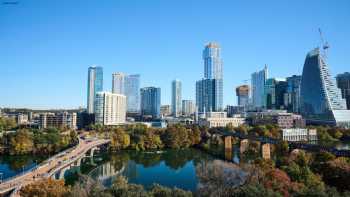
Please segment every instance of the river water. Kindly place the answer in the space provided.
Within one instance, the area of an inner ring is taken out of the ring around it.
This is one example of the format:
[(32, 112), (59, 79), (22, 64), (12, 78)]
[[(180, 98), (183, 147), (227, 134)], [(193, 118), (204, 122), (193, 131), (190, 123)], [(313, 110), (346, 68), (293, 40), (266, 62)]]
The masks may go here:
[(30, 170), (36, 166), (37, 164), (41, 162), (47, 158), (47, 156), (38, 156), (25, 155), (21, 156), (0, 156), (0, 181), (4, 181), (9, 178), (13, 177), (22, 173)]
[(219, 159), (197, 149), (184, 149), (180, 150), (168, 150), (151, 152), (149, 151), (122, 151), (115, 153), (101, 153), (97, 154), (92, 158), (85, 158), (80, 166), (73, 167), (65, 172), (66, 183), (71, 184), (77, 181), (79, 173), (87, 175), (101, 182), (104, 186), (109, 187), (113, 184), (117, 176), (121, 175), (126, 177), (130, 183), (140, 184), (147, 188), (156, 183), (164, 186), (173, 187), (194, 191), (199, 187), (205, 186), (204, 179), (210, 169), (216, 168), (221, 170), (225, 170), (225, 173), (230, 172), (236, 176), (235, 180), (231, 181), (232, 185), (238, 185), (243, 183), (247, 174), (236, 164)]

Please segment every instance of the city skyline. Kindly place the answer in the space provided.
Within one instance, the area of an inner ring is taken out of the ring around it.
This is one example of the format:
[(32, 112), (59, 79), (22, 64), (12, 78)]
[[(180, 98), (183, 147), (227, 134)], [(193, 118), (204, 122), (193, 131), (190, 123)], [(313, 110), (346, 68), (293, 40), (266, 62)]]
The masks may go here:
[[(0, 5), (1, 27), (2, 25), (0, 42), (7, 46), (0, 50), (3, 57), (2, 63), (6, 68), (0, 75), (0, 82), (7, 85), (0, 86), (0, 92), (6, 96), (0, 97), (0, 107), (24, 107), (37, 109), (52, 108), (71, 108), (86, 107), (86, 68), (95, 64), (104, 68), (104, 91), (111, 91), (111, 72), (138, 73), (142, 76), (141, 87), (156, 86), (162, 89), (162, 104), (171, 104), (171, 90), (168, 84), (175, 78), (181, 78), (183, 85), (183, 99), (195, 99), (195, 81), (202, 77), (202, 64), (201, 51), (204, 45), (211, 41), (216, 41), (221, 45), (224, 64), (224, 105), (238, 103), (232, 89), (250, 78), (250, 74), (260, 69), (267, 63), (271, 77), (288, 77), (301, 74), (306, 53), (319, 45), (319, 36), (317, 30), (320, 26), (324, 32), (325, 38), (331, 45), (327, 61), (331, 65), (332, 77), (345, 72), (350, 63), (347, 53), (350, 49), (350, 42), (346, 37), (350, 30), (345, 24), (350, 15), (345, 8), (350, 6), (348, 1), (340, 1), (335, 4), (324, 2), (317, 3), (297, 1), (292, 4), (271, 2), (272, 8), (258, 3), (250, 9), (246, 3), (232, 3), (223, 1), (217, 5), (213, 5), (196, 1), (186, 4), (183, 16), (177, 18), (175, 12), (171, 11), (170, 7), (176, 10), (183, 8), (183, 3), (150, 3), (149, 8), (156, 13), (148, 16), (149, 12), (140, 8), (145, 3), (135, 4), (107, 2), (101, 10), (79, 17), (80, 9), (91, 9), (97, 4), (91, 3), (83, 4), (73, 3), (82, 7), (70, 8), (71, 2), (63, 1), (57, 4), (21, 2), (17, 5)], [(132, 8), (141, 9), (139, 15), (133, 16), (127, 22), (105, 19), (106, 14), (118, 18), (118, 11), (122, 9), (121, 15)], [(210, 19), (202, 14), (212, 9), (212, 5), (222, 11)], [(253, 17), (242, 19), (249, 10), (261, 15), (262, 19)], [(84, 30), (92, 19), (96, 30), (88, 29), (90, 33), (83, 36)], [(121, 27), (131, 24), (129, 28), (119, 33), (120, 29), (111, 27), (111, 25), (119, 22)], [(144, 36), (133, 33), (137, 25), (141, 25), (146, 35)], [(281, 8), (277, 12), (283, 20), (274, 20), (274, 14), (266, 14), (277, 8)], [(138, 22), (141, 16), (153, 22), (142, 25)], [(205, 27), (205, 20), (216, 21), (211, 29)], [(66, 14), (51, 12), (56, 8), (68, 10)], [(158, 34), (151, 28), (156, 26), (163, 27)], [(41, 37), (53, 40), (47, 43), (41, 42)], [(320, 12), (309, 13), (310, 6)], [(227, 27), (232, 19), (235, 23), (234, 27)], [(178, 29), (175, 34), (170, 32), (174, 30), (169, 22)], [(63, 34), (56, 34), (57, 28), (63, 29)], [(35, 13), (43, 7), (47, 9), (42, 13)], [(157, 19), (157, 13), (163, 15), (165, 19)], [(24, 50), (22, 45), (31, 46), (30, 50)], [(259, 6), (266, 8), (264, 12), (257, 10)], [(31, 28), (22, 28), (29, 23)], [(269, 42), (270, 47), (266, 48), (265, 42)], [(266, 27), (261, 28), (263, 20)], [(78, 26), (73, 29), (72, 23)], [(182, 47), (185, 41), (187, 48)], [(145, 36), (150, 36), (148, 41)], [(295, 12), (301, 13), (295, 16)], [(260, 31), (254, 29), (260, 27)], [(78, 24), (77, 20), (83, 23)]]

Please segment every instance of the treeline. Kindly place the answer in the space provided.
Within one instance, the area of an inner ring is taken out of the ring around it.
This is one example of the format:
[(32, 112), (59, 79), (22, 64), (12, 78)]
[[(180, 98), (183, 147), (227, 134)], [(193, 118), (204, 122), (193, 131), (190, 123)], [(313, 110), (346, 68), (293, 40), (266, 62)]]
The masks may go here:
[(215, 135), (220, 131), (234, 131), (246, 134), (259, 136), (280, 137), (280, 129), (273, 125), (260, 126), (250, 127), (246, 125), (242, 125), (238, 127), (229, 126), (220, 128), (213, 128), (201, 127), (196, 125), (186, 126), (178, 124), (169, 126), (166, 128), (153, 128), (140, 124), (131, 125), (115, 127), (107, 126), (95, 125), (91, 127), (91, 131), (100, 135), (104, 135), (111, 139), (111, 143), (110, 146), (111, 150), (119, 150), (124, 149), (141, 150), (156, 149), (169, 148), (173, 149), (186, 148), (195, 146), (207, 149), (216, 145), (223, 145), (221, 136)]
[(350, 140), (350, 129), (341, 128), (337, 127), (321, 126), (318, 126), (314, 127), (309, 127), (317, 129), (318, 137), (318, 139), (322, 142), (332, 142), (340, 140)]
[(101, 183), (94, 180), (86, 176), (81, 176), (79, 182), (72, 187), (65, 185), (63, 180), (53, 180), (49, 179), (36, 182), (25, 187), (20, 190), (20, 195), (24, 197), (40, 196), (61, 197), (175, 197), (191, 197), (193, 193), (186, 191), (176, 188), (170, 188), (155, 184), (151, 188), (147, 190), (141, 185), (128, 183), (127, 179), (122, 176), (118, 176), (112, 186), (109, 188), (104, 187)]
[(4, 131), (7, 131), (15, 129), (17, 126), (15, 119), (13, 118), (0, 117), (0, 133)]
[(0, 140), (1, 154), (19, 155), (32, 154), (52, 154), (57, 153), (66, 148), (70, 147), (78, 142), (77, 134), (73, 131), (62, 131), (58, 129), (54, 128), (49, 128), (47, 129), (19, 129), (13, 132), (3, 133), (3, 134)]
[(110, 146), (111, 150), (129, 149), (136, 150), (144, 150), (155, 149), (170, 148), (175, 149), (192, 147), (200, 144), (201, 140), (204, 139), (205, 134), (205, 130), (200, 130), (199, 126), (187, 127), (180, 125), (176, 125), (170, 126), (165, 129), (150, 128), (143, 125), (137, 124), (139, 125), (131, 125), (123, 127), (111, 127), (103, 130), (110, 136), (111, 142)]

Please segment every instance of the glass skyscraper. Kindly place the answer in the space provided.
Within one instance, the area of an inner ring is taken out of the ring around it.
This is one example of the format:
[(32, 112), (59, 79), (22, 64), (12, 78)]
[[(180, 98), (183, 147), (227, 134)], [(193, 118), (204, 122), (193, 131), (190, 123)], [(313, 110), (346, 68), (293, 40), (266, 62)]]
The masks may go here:
[(182, 86), (181, 81), (177, 80), (173, 80), (172, 83), (172, 108), (171, 106), (172, 111), (172, 115), (175, 117), (179, 117), (182, 113), (181, 110), (182, 112)]
[(303, 70), (301, 85), (301, 113), (306, 119), (309, 123), (318, 124), (324, 124), (342, 126), (350, 127), (350, 111), (346, 109), (346, 105), (345, 101), (341, 96), (340, 89), (337, 88), (335, 82), (332, 78), (327, 65), (325, 61), (320, 52), (318, 47), (307, 54)]
[(299, 75), (294, 75), (292, 76), (287, 78), (288, 87), (287, 88), (287, 110), (290, 112), (299, 113), (300, 111), (300, 94), (301, 80), (301, 76)]
[(112, 91), (113, 93), (125, 95), (127, 99), (127, 112), (136, 113), (140, 111), (140, 75), (136, 74), (137, 75), (127, 75), (123, 73), (113, 73), (112, 76)]
[(196, 101), (199, 112), (210, 111), (223, 111), (223, 65), (221, 57), (221, 50), (220, 46), (216, 43), (211, 42), (205, 46), (205, 49), (203, 50), (204, 70), (204, 79), (196, 82)]
[(117, 72), (119, 73), (113, 73), (112, 76), (112, 93), (119, 94), (123, 94), (124, 96), (125, 92), (125, 74), (123, 73)]
[(152, 87), (144, 87), (146, 88), (141, 88), (141, 114), (144, 116), (148, 115), (153, 117), (151, 118), (160, 118), (161, 97), (161, 90), (160, 88)]
[(285, 99), (287, 95), (287, 89), (288, 83), (287, 83), (285, 78), (271, 78), (266, 81), (265, 86), (264, 95), (265, 93), (264, 100), (264, 106), (268, 109), (285, 109), (287, 105), (286, 99)]
[(102, 67), (99, 67), (93, 66), (88, 68), (88, 77), (87, 96), (87, 111), (90, 115), (91, 114), (95, 112), (94, 108), (95, 106), (96, 93), (99, 92), (103, 91), (103, 71)]
[(237, 102), (238, 106), (248, 107), (249, 103), (249, 95), (250, 87), (247, 85), (240, 85), (242, 86), (238, 86), (236, 89)]
[(263, 108), (265, 103), (265, 99), (264, 101), (265, 95), (265, 91), (264, 93), (266, 81), (268, 77), (268, 70), (266, 64), (264, 68), (262, 71), (254, 72), (251, 76), (251, 83), (252, 99), (252, 103), (254, 108)]
[(340, 90), (341, 88), (342, 96), (346, 101), (347, 105), (347, 109), (350, 109), (350, 74), (349, 72), (345, 72), (345, 73), (337, 75), (336, 80), (337, 78), (337, 85)]

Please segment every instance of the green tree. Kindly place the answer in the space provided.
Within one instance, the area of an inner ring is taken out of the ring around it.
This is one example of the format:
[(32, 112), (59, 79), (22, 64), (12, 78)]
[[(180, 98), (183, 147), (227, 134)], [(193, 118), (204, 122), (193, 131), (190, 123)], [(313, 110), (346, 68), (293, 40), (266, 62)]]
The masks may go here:
[(21, 129), (14, 133), (9, 135), (9, 150), (10, 154), (14, 155), (15, 154), (27, 154), (33, 151), (34, 145), (33, 140), (33, 136), (25, 129)]
[(15, 129), (17, 126), (15, 119), (13, 118), (0, 117), (0, 132), (5, 131), (7, 131)]
[(281, 196), (283, 195), (278, 192), (274, 192), (273, 190), (265, 188), (263, 185), (259, 184), (247, 184), (235, 190), (231, 195), (234, 197), (283, 197)]
[(350, 191), (349, 179), (350, 177), (350, 163), (346, 160), (348, 159), (340, 157), (333, 160), (327, 161), (321, 171), (321, 173), (325, 182), (330, 185), (336, 187), (341, 191), (348, 190)]
[(174, 125), (168, 127), (163, 135), (162, 140), (166, 147), (170, 148), (174, 148), (176, 149), (181, 148), (185, 148), (190, 146), (191, 144), (188, 137), (188, 132), (186, 128), (184, 126), (180, 125)]
[(126, 148), (130, 145), (130, 138), (129, 134), (128, 134), (124, 131), (125, 130), (121, 128), (117, 128), (112, 131), (111, 140), (110, 148), (113, 150), (118, 150)]
[(190, 142), (192, 146), (195, 145), (199, 144), (201, 141), (201, 132), (198, 127), (199, 126), (195, 126), (195, 127), (188, 130), (188, 135)]

